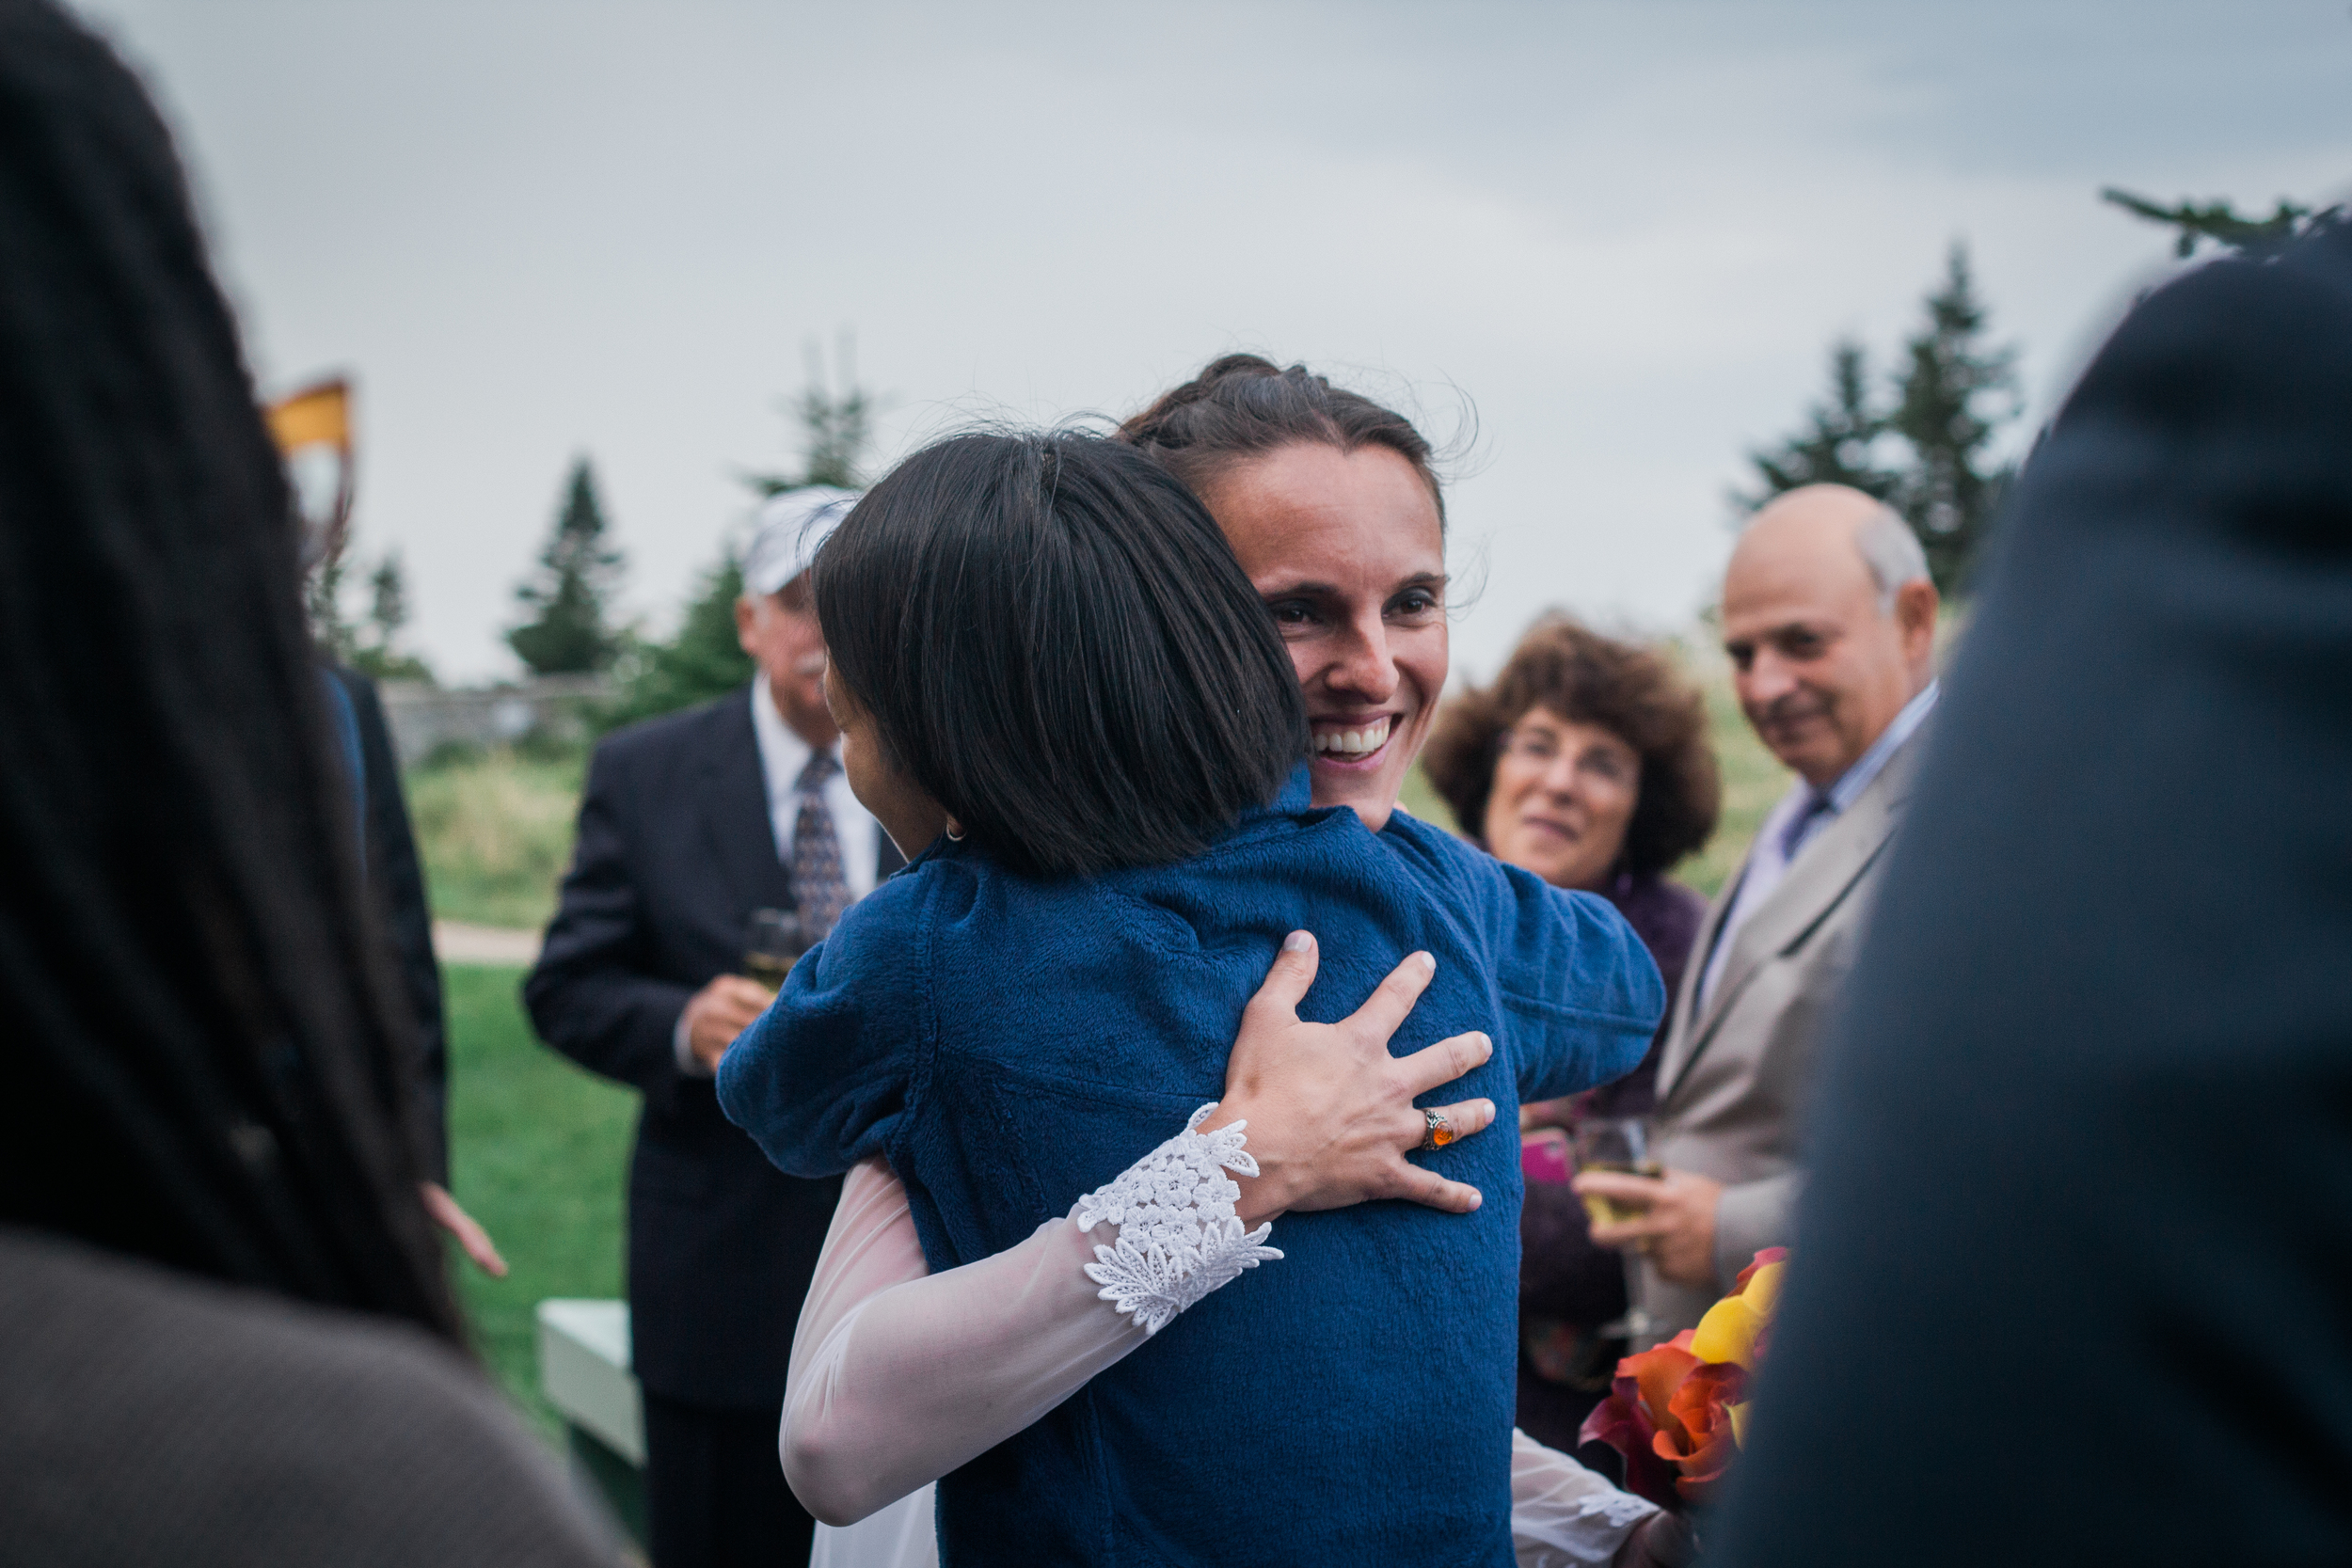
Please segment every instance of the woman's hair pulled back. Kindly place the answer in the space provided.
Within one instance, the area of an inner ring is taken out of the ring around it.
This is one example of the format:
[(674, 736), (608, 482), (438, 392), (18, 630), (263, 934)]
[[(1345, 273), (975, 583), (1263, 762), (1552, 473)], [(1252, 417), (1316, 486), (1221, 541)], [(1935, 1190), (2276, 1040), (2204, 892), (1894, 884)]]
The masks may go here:
[(1304, 443), (1331, 446), (1346, 454), (1367, 447), (1386, 448), (1406, 460), (1428, 488), (1442, 528), (1445, 503), (1430, 444), (1406, 417), (1296, 364), (1282, 369), (1257, 354), (1232, 354), (1210, 362), (1194, 379), (1168, 391), (1120, 427), (1120, 436), (1170, 469), (1197, 495), (1204, 496), (1227, 469), (1288, 446)]
[(1069, 876), (1180, 860), (1209, 847), (1248, 808), (1269, 802), (1305, 752), (1308, 727), (1294, 669), (1278, 633), (1214, 520), (1187, 487), (1145, 456), (1106, 437), (1058, 432), (953, 436), (910, 457), (870, 491), (824, 546), (815, 566), (816, 599), (835, 678), (875, 723), (886, 765), (912, 778), (999, 862), (1027, 876)]
[(234, 322), (211, 275), (169, 136), (135, 80), (102, 43), (44, 0), (0, 0), (0, 990), (10, 1037), (11, 1080), (0, 1117), (0, 1223), (27, 1225), (230, 1281), (414, 1321), (453, 1339), (460, 1332), (399, 1119), (415, 1041), (360, 885), (349, 782), (339, 768), (301, 606), (289, 491), (246, 373)]

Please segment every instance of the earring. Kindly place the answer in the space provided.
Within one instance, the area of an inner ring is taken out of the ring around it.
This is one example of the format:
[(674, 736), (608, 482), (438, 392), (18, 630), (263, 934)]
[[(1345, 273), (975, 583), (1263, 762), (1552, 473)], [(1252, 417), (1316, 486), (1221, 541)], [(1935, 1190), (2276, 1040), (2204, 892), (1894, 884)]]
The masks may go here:
[(966, 834), (959, 829), (952, 819), (949, 819), (946, 830), (946, 835), (950, 842), (957, 843), (964, 842)]

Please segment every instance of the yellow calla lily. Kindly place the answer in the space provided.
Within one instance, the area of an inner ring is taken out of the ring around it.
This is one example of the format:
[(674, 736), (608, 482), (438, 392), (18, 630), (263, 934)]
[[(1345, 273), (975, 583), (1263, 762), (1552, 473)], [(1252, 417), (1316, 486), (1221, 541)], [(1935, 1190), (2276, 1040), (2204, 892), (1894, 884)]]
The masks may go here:
[(1741, 1296), (1759, 1316), (1769, 1319), (1774, 1310), (1788, 1264), (1776, 1261), (1759, 1268), (1750, 1279)]
[(1752, 1370), (1756, 1363), (1756, 1339), (1768, 1319), (1750, 1306), (1744, 1296), (1728, 1296), (1715, 1304), (1701, 1320), (1691, 1344), (1691, 1353), (1706, 1363), (1734, 1363)]

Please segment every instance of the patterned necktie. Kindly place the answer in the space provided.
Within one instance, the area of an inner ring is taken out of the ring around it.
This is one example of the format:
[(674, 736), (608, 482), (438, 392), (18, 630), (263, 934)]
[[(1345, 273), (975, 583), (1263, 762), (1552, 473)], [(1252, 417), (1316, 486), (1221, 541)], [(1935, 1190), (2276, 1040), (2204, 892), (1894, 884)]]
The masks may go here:
[(844, 876), (840, 842), (822, 791), (840, 767), (829, 750), (815, 752), (795, 781), (800, 803), (795, 828), (790, 877), (804, 942), (812, 945), (827, 935), (851, 901)]

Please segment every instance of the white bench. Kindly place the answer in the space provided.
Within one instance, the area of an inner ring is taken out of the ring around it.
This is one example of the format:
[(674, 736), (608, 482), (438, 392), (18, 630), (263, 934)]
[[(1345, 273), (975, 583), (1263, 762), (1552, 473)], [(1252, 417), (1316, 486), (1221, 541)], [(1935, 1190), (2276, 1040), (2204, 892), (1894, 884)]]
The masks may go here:
[(644, 1459), (644, 1418), (639, 1386), (631, 1370), (628, 1306), (622, 1300), (549, 1298), (537, 1304), (540, 1386), (544, 1396), (565, 1421), (571, 1456), (641, 1544), (644, 1540), (642, 1475)]

